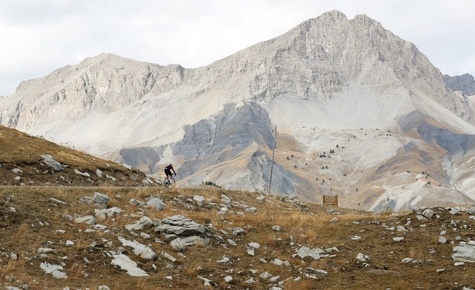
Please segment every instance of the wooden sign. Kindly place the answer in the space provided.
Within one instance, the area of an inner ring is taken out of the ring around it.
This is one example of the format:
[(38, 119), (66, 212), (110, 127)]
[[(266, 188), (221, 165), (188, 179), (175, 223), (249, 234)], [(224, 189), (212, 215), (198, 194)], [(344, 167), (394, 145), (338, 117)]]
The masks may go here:
[(336, 195), (323, 195), (323, 205), (328, 205), (338, 207), (338, 196)]

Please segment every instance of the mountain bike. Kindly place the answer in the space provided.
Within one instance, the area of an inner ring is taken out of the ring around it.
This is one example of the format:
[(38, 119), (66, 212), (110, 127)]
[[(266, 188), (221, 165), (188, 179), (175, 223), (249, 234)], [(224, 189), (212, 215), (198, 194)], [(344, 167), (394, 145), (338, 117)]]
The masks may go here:
[(170, 177), (166, 176), (163, 183), (165, 187), (168, 187), (166, 188), (170, 187), (175, 184), (175, 180), (173, 176)]

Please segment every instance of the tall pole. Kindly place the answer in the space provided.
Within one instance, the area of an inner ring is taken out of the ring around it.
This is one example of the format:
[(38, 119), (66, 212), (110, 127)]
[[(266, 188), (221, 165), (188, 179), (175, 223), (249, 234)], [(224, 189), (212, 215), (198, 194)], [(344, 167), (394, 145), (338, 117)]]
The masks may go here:
[(274, 135), (274, 143), (272, 156), (272, 160), (270, 173), (269, 186), (268, 190), (268, 194), (270, 194), (272, 181), (273, 170), (274, 160), (276, 145), (276, 138), (277, 126), (275, 126)]

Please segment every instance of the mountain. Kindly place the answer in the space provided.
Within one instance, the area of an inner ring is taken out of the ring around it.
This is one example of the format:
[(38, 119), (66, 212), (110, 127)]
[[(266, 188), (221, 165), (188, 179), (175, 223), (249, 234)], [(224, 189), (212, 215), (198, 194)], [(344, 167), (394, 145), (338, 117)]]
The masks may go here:
[(109, 54), (104, 54), (86, 59), (77, 65), (63, 67), (45, 77), (21, 83), (15, 93), (0, 101), (0, 123), (69, 146), (74, 146), (91, 154), (132, 166), (152, 175), (162, 175), (163, 166), (172, 162), (178, 170), (178, 186), (195, 186), (209, 180), (223, 188), (277, 193), (320, 202), (323, 194), (338, 194), (341, 206), (379, 211), (387, 209), (402, 210), (428, 205), (473, 204), (475, 195), (473, 175), (475, 115), (469, 101), (448, 88), (440, 71), (411, 43), (401, 39), (367, 16), (359, 15), (350, 20), (341, 12), (332, 11), (304, 22), (280, 36), (257, 44), (203, 67), (189, 69), (176, 65), (164, 66), (132, 60)]

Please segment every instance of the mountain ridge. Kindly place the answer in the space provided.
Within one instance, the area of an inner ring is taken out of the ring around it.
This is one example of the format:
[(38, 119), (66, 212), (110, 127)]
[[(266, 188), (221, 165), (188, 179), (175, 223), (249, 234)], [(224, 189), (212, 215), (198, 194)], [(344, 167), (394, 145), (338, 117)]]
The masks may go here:
[[(229, 188), (265, 192), (270, 191), (316, 201), (324, 194), (340, 194), (346, 206), (383, 210), (387, 207), (400, 210), (434, 202), (425, 193), (430, 184), (441, 185), (433, 190), (442, 203), (471, 203), (474, 196), (467, 184), (472, 184), (468, 173), (472, 171), (459, 161), (469, 160), (475, 146), (471, 137), (475, 133), (474, 112), (468, 101), (448, 89), (439, 70), (411, 43), (401, 39), (367, 16), (359, 15), (349, 21), (342, 12), (332, 11), (301, 23), (280, 36), (262, 42), (206, 66), (190, 69), (175, 65), (163, 66), (131, 60), (108, 54), (87, 59), (75, 66), (67, 66), (40, 80), (23, 84), (14, 95), (0, 101), (0, 123), (71, 146), (76, 146), (87, 152), (124, 163), (154, 175), (160, 175), (164, 164), (173, 162), (179, 170), (179, 185), (190, 186), (209, 180)], [(270, 184), (271, 155), (277, 143), (274, 175)], [(411, 170), (435, 172), (430, 176), (415, 174), (405, 174)], [(463, 147), (451, 147), (449, 138), (465, 142)], [(388, 168), (376, 179), (366, 173)], [(410, 196), (403, 196), (400, 190), (405, 187)], [(454, 171), (466, 172), (454, 179)], [(432, 153), (437, 158), (427, 158)]]

